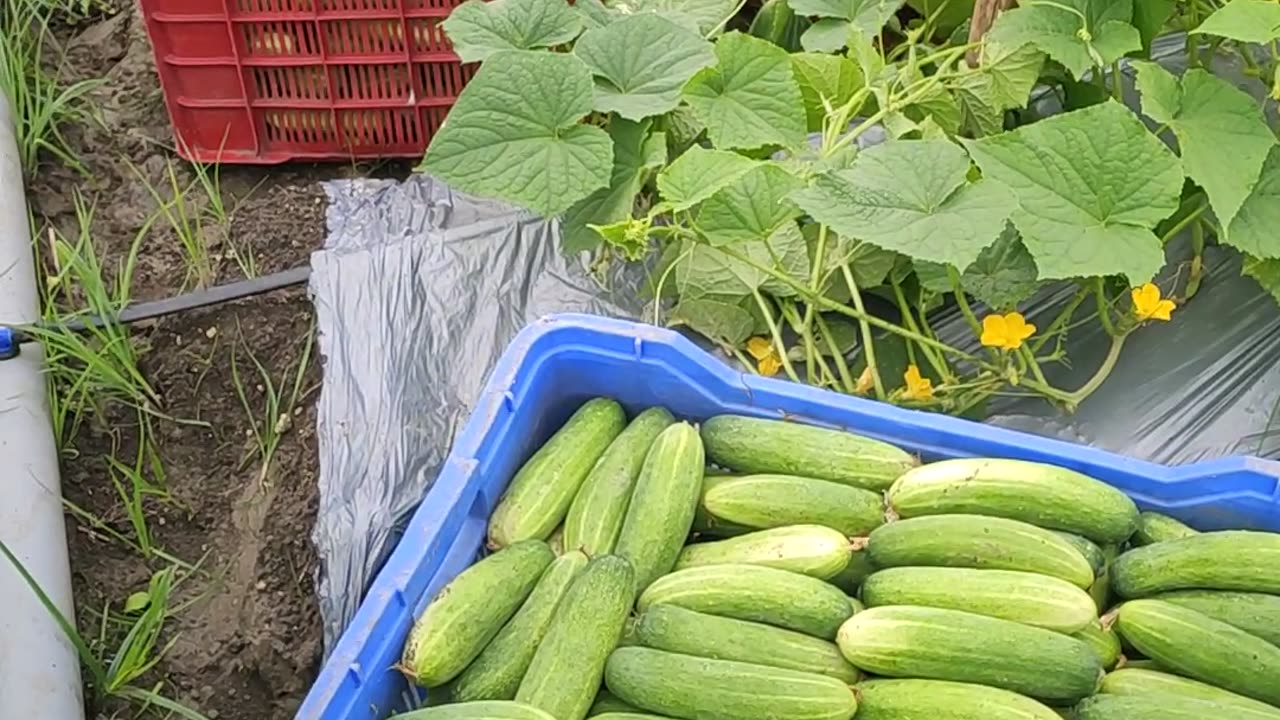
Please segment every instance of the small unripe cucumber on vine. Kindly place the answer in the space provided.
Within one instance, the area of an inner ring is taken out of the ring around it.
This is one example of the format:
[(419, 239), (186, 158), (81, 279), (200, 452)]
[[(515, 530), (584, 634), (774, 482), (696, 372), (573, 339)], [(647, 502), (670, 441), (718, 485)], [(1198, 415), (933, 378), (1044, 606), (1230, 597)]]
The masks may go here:
[(489, 527), (489, 545), (495, 549), (526, 539), (546, 540), (565, 518), (571, 504), (586, 477), (609, 445), (622, 431), (625, 425), (625, 413), (616, 401), (606, 398), (595, 398), (584, 403), (569, 419), (517, 472), (490, 518)]
[(709, 458), (717, 464), (745, 474), (780, 474), (822, 479), (874, 490), (886, 490), (901, 474), (919, 463), (906, 451), (884, 442), (847, 432), (787, 421), (732, 415), (710, 417), (702, 426), (701, 432)]
[(1132, 535), (1138, 524), (1138, 510), (1132, 500), (1122, 492), (1087, 475), (1057, 466), (1020, 460), (975, 458), (949, 460), (923, 465), (907, 472), (894, 483), (888, 494), (889, 505), (900, 517), (907, 518), (929, 515), (967, 513), (1002, 517), (1080, 535), (1099, 543), (1122, 542)]
[(825, 580), (835, 576), (848, 565), (852, 551), (849, 539), (836, 530), (818, 525), (797, 525), (758, 531), (732, 538), (711, 542), (688, 545), (681, 551), (675, 566), (675, 570), (706, 565), (741, 564), (765, 566), (800, 573)]
[(1192, 589), (1232, 590), (1280, 594), (1280, 534), (1249, 531), (1220, 531), (1200, 534), (1145, 546), (1128, 551), (1111, 564), (1111, 587), (1120, 597), (1137, 598), (1171, 590)]
[(864, 535), (885, 522), (884, 501), (879, 493), (826, 480), (783, 475), (762, 474), (728, 478), (705, 488), (701, 505), (713, 516), (735, 524), (761, 529), (804, 524), (822, 525), (836, 530), (850, 537)]
[(1051, 708), (1029, 698), (1006, 690), (979, 685), (936, 680), (912, 679), (879, 679), (862, 682), (855, 688), (859, 701), (858, 720), (1061, 720)]

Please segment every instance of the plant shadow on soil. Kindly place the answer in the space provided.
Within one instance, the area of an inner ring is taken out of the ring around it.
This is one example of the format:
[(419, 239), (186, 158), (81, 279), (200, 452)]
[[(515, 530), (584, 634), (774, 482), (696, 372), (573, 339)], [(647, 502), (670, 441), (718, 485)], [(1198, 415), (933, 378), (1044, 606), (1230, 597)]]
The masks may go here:
[[(294, 288), (227, 305), (173, 316), (132, 329), (142, 371), (162, 400), (161, 413), (183, 421), (155, 420), (152, 432), (167, 478), (171, 501), (147, 500), (148, 519), (156, 546), (199, 569), (181, 583), (159, 647), (174, 643), (142, 684), (166, 681), (163, 693), (214, 720), (291, 719), (317, 671), (321, 653), (320, 618), (314, 590), (317, 560), (311, 536), (317, 504), (316, 401), (320, 379), (319, 360), (312, 351), (300, 401), (263, 482), (248, 415), (237, 394), (230, 361), (235, 353), (249, 404), (261, 422), (267, 400), (252, 358), (262, 363), (285, 396), (312, 335), (313, 309), (302, 288)], [(172, 153), (173, 140), (141, 18), (134, 3), (124, 3), (116, 15), (79, 27), (58, 29), (57, 37), (67, 54), (60, 73), (69, 79), (106, 78), (90, 99), (104, 127), (66, 127), (63, 132), (88, 171), (87, 177), (48, 159), (27, 188), (36, 221), (75, 237), (75, 191), (94, 206), (93, 240), (108, 273), (125, 258), (135, 237), (157, 210), (156, 201), (138, 177), (164, 189), (171, 160), (183, 185), (194, 179), (189, 166)], [(230, 249), (253, 253), (259, 275), (302, 265), (323, 242), (325, 205), (320, 180), (370, 174), (370, 167), (337, 166), (223, 167), (220, 180), (230, 222), (204, 227), (220, 283), (243, 278)], [(67, 528), (80, 633), (95, 638), (103, 607), (116, 611), (166, 563), (146, 560), (135, 550), (68, 513)], [(66, 500), (105, 521), (113, 531), (132, 536), (128, 518), (106, 470), (111, 453), (129, 463), (138, 443), (136, 412), (110, 412), (83, 423), (63, 459), (63, 487)], [(173, 229), (161, 218), (154, 222), (139, 252), (131, 295), (136, 301), (171, 297), (190, 285), (186, 263)], [(89, 708), (90, 718), (133, 717), (132, 709), (108, 704)], [(372, 169), (379, 174), (404, 171), (394, 164)]]

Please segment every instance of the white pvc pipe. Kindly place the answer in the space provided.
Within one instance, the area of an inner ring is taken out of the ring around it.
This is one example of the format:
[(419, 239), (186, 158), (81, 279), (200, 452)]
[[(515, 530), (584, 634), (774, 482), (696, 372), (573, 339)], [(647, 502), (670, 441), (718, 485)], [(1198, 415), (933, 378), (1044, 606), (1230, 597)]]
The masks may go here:
[[(58, 461), (42, 375), (44, 356), (37, 344), (28, 344), (17, 359), (0, 360), (0, 453), (6, 469), (0, 474), (0, 537), (63, 613), (74, 624), (73, 601), (62, 504)], [(0, 554), (0, 717), (4, 719), (82, 720), (84, 716), (79, 665), (74, 647), (13, 565)], [(0, 93), (0, 324), (32, 323), (39, 318), (35, 269), (21, 169), (7, 98)]]

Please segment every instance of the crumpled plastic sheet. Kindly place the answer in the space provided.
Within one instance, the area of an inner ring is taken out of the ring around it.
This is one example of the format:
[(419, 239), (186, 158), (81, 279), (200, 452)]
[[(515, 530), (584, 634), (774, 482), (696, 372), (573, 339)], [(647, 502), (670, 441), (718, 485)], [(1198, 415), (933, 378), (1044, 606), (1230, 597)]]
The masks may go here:
[[(577, 311), (631, 319), (645, 318), (645, 269), (615, 264), (601, 283), (580, 258), (561, 254), (557, 224), (505, 205), (460, 194), (427, 176), (414, 176), (405, 181), (347, 180), (327, 183), (329, 236), (325, 248), (313, 255), (311, 285), (325, 375), (318, 408), (320, 467), (319, 508), (314, 535), (321, 564), (318, 586), (326, 649), (331, 649), (356, 610), (366, 588), (398, 538), (398, 529), (425, 495), (493, 364), (520, 328), (546, 313)], [(993, 405), (989, 422), (1172, 465), (1240, 453), (1280, 459), (1280, 421), (1273, 421), (1280, 403), (1280, 309), (1251, 279), (1240, 276), (1241, 257), (1229, 248), (1212, 248), (1207, 254), (1207, 272), (1200, 294), (1168, 323), (1155, 323), (1132, 335), (1107, 383), (1068, 417), (1041, 400), (1009, 400)], [(1063, 388), (1079, 387), (1103, 359), (1109, 342), (1095, 323), (1072, 333), (1069, 367), (1046, 367), (1050, 381)], [(1061, 286), (1044, 291), (1022, 308), (1030, 320), (1045, 328), (1071, 293)], [(977, 340), (957, 312), (944, 310), (931, 321), (945, 340), (972, 346)], [(1161, 39), (1152, 55), (1176, 73), (1183, 69), (1182, 38)], [(1186, 259), (1186, 237), (1171, 243), (1171, 260)], [(1236, 73), (1241, 86), (1262, 98), (1266, 89)], [(1054, 96), (1044, 95), (1039, 108), (1053, 110)], [(1125, 99), (1136, 106), (1136, 92)]]

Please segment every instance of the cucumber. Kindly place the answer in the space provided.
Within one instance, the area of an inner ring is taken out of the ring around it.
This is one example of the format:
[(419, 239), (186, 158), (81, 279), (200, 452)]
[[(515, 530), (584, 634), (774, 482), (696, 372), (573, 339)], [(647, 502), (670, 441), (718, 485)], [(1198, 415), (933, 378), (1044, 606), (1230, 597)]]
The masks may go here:
[(1093, 569), (1095, 578), (1102, 573), (1106, 566), (1107, 559), (1101, 547), (1087, 538), (1071, 533), (1060, 531), (1054, 531), (1054, 534), (1065, 540), (1078, 550), (1086, 559)]
[(1139, 598), (1170, 590), (1197, 589), (1234, 590), (1280, 594), (1280, 534), (1249, 531), (1221, 531), (1200, 534), (1145, 546), (1125, 552), (1111, 566), (1112, 589), (1123, 598)]
[(817, 525), (798, 525), (757, 531), (736, 537), (712, 542), (689, 545), (682, 550), (675, 565), (676, 570), (707, 565), (739, 564), (758, 565), (796, 572), (822, 579), (828, 579), (838, 574), (848, 565), (851, 555), (850, 541), (844, 535), (833, 529)]
[(1234, 591), (1186, 590), (1159, 594), (1154, 598), (1192, 609), (1217, 620), (1227, 623), (1280, 647), (1280, 596), (1265, 594)]
[(1123, 662), (1117, 663), (1117, 669), (1138, 669), (1158, 671), (1163, 672), (1163, 668), (1153, 660), (1145, 658), (1129, 659), (1122, 656)]
[(1121, 491), (1081, 473), (1051, 465), (1020, 460), (975, 458), (950, 460), (927, 464), (911, 470), (898, 479), (888, 493), (888, 504), (902, 519), (930, 515), (963, 513), (996, 516), (1081, 535), (1097, 542), (1122, 542), (1132, 535), (1138, 524), (1138, 510), (1132, 500)]
[(1119, 545), (1111, 544), (1100, 548), (1103, 556), (1103, 562), (1101, 570), (1096, 573), (1094, 582), (1088, 590), (1100, 613), (1111, 607), (1111, 583), (1110, 578), (1111, 574), (1110, 565), (1119, 555)]
[(859, 679), (859, 672), (847, 662), (833, 643), (796, 632), (758, 623), (700, 613), (673, 605), (654, 605), (642, 613), (636, 625), (636, 637), (641, 645), (669, 652), (818, 673), (852, 684)]
[(427, 687), (435, 687), (450, 681), (472, 662), (522, 605), (555, 556), (545, 542), (529, 540), (516, 543), (477, 562), (459, 574), (439, 591), (413, 626), (405, 646), (401, 664), (402, 672), (415, 683)]
[(627, 713), (639, 713), (643, 711), (616, 697), (605, 688), (601, 688), (588, 712), (588, 717), (595, 717), (604, 714)]
[(1098, 619), (1093, 599), (1083, 590), (1063, 580), (1039, 574), (1012, 571), (933, 567), (900, 567), (882, 570), (871, 575), (862, 586), (861, 597), (866, 606), (909, 605), (953, 609), (1007, 620), (1068, 634), (1081, 630)]
[(536, 708), (510, 701), (472, 701), (425, 708), (395, 715), (387, 720), (556, 720), (548, 714)]
[(853, 692), (844, 682), (823, 675), (725, 660), (719, 660), (665, 652), (648, 648), (628, 647), (615, 650), (609, 659), (604, 676), (610, 691), (627, 702), (650, 711), (673, 717), (702, 720), (850, 720), (858, 706)]
[(1153, 512), (1141, 512), (1138, 527), (1132, 539), (1133, 544), (1137, 546), (1147, 545), (1198, 535), (1197, 531), (1171, 517)]
[(748, 475), (719, 482), (704, 491), (702, 504), (711, 515), (731, 523), (761, 529), (801, 524), (821, 525), (832, 528), (849, 537), (864, 535), (884, 523), (884, 506), (882, 497), (877, 493), (825, 480), (779, 475)]
[(524, 539), (547, 539), (564, 519), (571, 503), (591, 469), (625, 425), (625, 414), (617, 402), (607, 398), (595, 398), (582, 405), (569, 419), (518, 471), (490, 517), (488, 533), (490, 548), (500, 548)]
[(647, 454), (633, 493), (615, 548), (615, 554), (630, 561), (635, 573), (637, 594), (659, 577), (671, 570), (690, 531), (703, 482), (704, 452), (698, 433), (691, 425), (681, 422), (669, 426), (659, 434)]
[(1280, 704), (1280, 648), (1234, 627), (1187, 608), (1157, 600), (1131, 600), (1118, 608), (1116, 628), (1118, 632), (1141, 653), (1176, 673), (1274, 705)]
[(1086, 558), (1067, 541), (1050, 531), (1016, 520), (974, 515), (957, 514), (928, 516), (897, 521), (878, 528), (871, 533), (868, 545), (869, 559), (878, 567), (921, 566), (964, 567), (979, 569), (999, 569), (1038, 573), (1063, 579), (1081, 588), (1088, 588), (1094, 581), (1093, 569)]
[(518, 688), (515, 700), (544, 710), (558, 720), (583, 720), (599, 689), (606, 659), (619, 641), (633, 598), (634, 574), (630, 564), (620, 557), (606, 555), (592, 559), (569, 587)]
[(642, 411), (611, 443), (587, 476), (569, 508), (565, 521), (565, 545), (571, 549), (580, 549), (591, 557), (612, 552), (623, 523), (635, 484), (649, 450), (658, 435), (676, 421), (670, 412), (659, 406)]
[(1225, 706), (1220, 703), (1177, 696), (1165, 693), (1130, 695), (1101, 694), (1084, 700), (1074, 708), (1072, 717), (1076, 720), (1272, 720), (1275, 716), (1248, 710)]
[(722, 414), (707, 420), (701, 430), (708, 456), (719, 465), (747, 474), (780, 474), (823, 479), (878, 491), (887, 489), (897, 477), (918, 463), (914, 457), (893, 445), (847, 432), (786, 421)]
[(855, 688), (859, 702), (857, 720), (912, 720), (916, 719), (943, 720), (1058, 720), (1059, 716), (1050, 708), (1034, 700), (1009, 691), (979, 685), (936, 680), (910, 679), (864, 681)]
[(477, 657), (452, 683), (450, 693), (453, 702), (513, 699), (534, 655), (554, 616), (558, 605), (570, 584), (588, 562), (586, 555), (579, 551), (572, 551), (555, 559), (542, 575), (532, 592), (519, 610)]
[(707, 468), (704, 472), (703, 482), (700, 494), (700, 500), (695, 513), (691, 529), (692, 535), (697, 538), (706, 537), (714, 537), (719, 538), (732, 537), (750, 532), (757, 528), (752, 528), (727, 521), (712, 514), (706, 507), (704, 503), (705, 498), (710, 489), (724, 482), (734, 479), (736, 476), (726, 474)]
[(763, 623), (830, 640), (834, 639), (841, 624), (854, 613), (848, 597), (832, 585), (808, 576), (768, 567), (747, 565), (710, 565), (680, 570), (660, 578), (641, 594), (636, 607), (642, 612), (655, 605), (669, 604), (704, 613)]
[(1110, 669), (1116, 666), (1120, 659), (1122, 650), (1121, 644), (1117, 635), (1112, 629), (1103, 627), (1100, 622), (1095, 621), (1088, 624), (1082, 629), (1071, 634), (1071, 636), (1089, 646), (1095, 653), (1104, 669)]
[(827, 581), (852, 597), (857, 595), (862, 584), (876, 569), (870, 561), (869, 556), (865, 548), (865, 542), (855, 538), (855, 547), (852, 552), (848, 565), (839, 573)]
[(1100, 692), (1115, 695), (1134, 695), (1163, 694), (1214, 702), (1226, 708), (1237, 708), (1262, 713), (1272, 720), (1280, 720), (1280, 709), (1252, 699), (1200, 682), (1168, 673), (1139, 669), (1122, 669), (1110, 673), (1104, 678)]
[(840, 628), (837, 644), (847, 659), (857, 668), (876, 675), (966, 682), (997, 687), (1047, 701), (1072, 702), (1094, 693), (1104, 672), (1097, 658), (1087, 645), (1066, 635), (1010, 621), (949, 609), (905, 606), (885, 606), (866, 610), (855, 615)]

